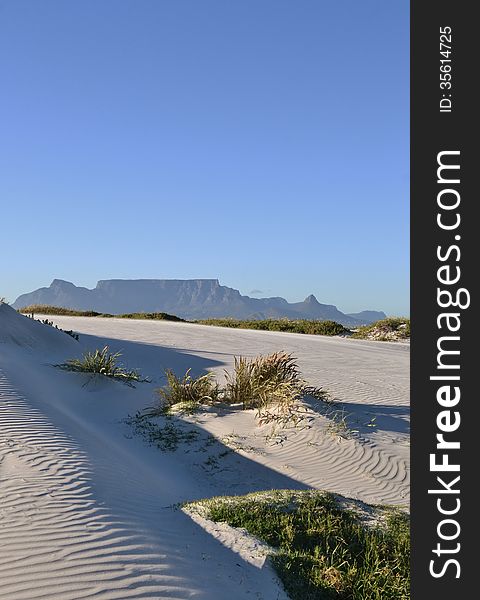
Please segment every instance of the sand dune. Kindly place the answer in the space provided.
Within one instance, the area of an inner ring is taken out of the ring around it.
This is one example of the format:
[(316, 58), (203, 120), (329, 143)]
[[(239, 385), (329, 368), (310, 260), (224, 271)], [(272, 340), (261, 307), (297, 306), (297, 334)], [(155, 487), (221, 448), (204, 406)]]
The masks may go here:
[[(52, 317), (59, 326), (82, 333), (78, 343), (61, 332), (26, 320), (9, 308), (0, 306), (0, 377), (0, 600), (58, 599), (195, 598), (216, 600), (252, 598), (287, 599), (270, 567), (258, 555), (259, 550), (227, 528), (209, 532), (175, 507), (176, 503), (219, 494), (243, 493), (260, 489), (319, 487), (372, 502), (408, 503), (408, 348), (398, 345), (248, 331), (235, 331), (184, 324)], [(162, 368), (218, 371), (231, 365), (235, 354), (254, 355), (284, 348), (295, 353), (306, 378), (314, 385), (324, 385), (349, 409), (346, 421), (351, 431), (346, 438), (328, 430), (330, 419), (314, 411), (311, 429), (290, 434), (284, 444), (267, 444), (264, 429), (256, 427), (254, 413), (211, 409), (178, 422), (178, 426), (195, 433), (195, 439), (170, 453), (149, 446), (123, 420), (153, 402), (153, 389), (162, 383)], [(152, 377), (152, 383), (130, 388), (111, 381), (89, 382), (83, 376), (55, 370), (50, 364), (106, 343), (123, 351), (125, 362)]]
[[(142, 356), (146, 374), (154, 376), (154, 386), (164, 383), (158, 373), (164, 368), (177, 365), (180, 372), (191, 366), (194, 372), (213, 369), (221, 379), (225, 368), (231, 368), (235, 354), (253, 356), (283, 349), (293, 353), (298, 359), (303, 374), (310, 384), (326, 388), (337, 402), (350, 432), (346, 439), (334, 431), (326, 435), (325, 429), (331, 430), (331, 420), (314, 412), (312, 427), (289, 437), (288, 443), (272, 446), (264, 442), (265, 431), (256, 426), (252, 413), (231, 413), (217, 419), (207, 413), (196, 418), (202, 427), (221, 439), (233, 432), (243, 437), (243, 446), (261, 445), (261, 453), (254, 454), (255, 460), (309, 486), (328, 489), (369, 502), (397, 504), (409, 504), (409, 345), (337, 338), (245, 330), (235, 330), (190, 324), (63, 317), (53, 317), (59, 325), (84, 332), (83, 341), (87, 344), (109, 343), (113, 348)], [(154, 352), (151, 346), (171, 349), (170, 353)]]

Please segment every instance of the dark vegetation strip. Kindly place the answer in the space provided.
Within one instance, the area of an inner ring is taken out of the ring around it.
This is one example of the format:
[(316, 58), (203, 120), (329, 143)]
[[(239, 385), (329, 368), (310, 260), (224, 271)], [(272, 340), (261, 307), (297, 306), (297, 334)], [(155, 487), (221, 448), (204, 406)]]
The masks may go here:
[(139, 319), (150, 320), (165, 320), (179, 322), (185, 322), (185, 320), (177, 316), (162, 312), (156, 312), (148, 313), (144, 312), (132, 313), (118, 314), (102, 313), (94, 311), (85, 311), (47, 305), (31, 305), (19, 309), (19, 313), (32, 315), (37, 314), (47, 315), (68, 316), (94, 317), (109, 318)]
[(359, 339), (368, 339), (380, 341), (396, 341), (410, 338), (410, 319), (399, 317), (390, 317), (365, 326), (360, 326), (351, 330), (336, 321), (300, 319), (295, 320), (281, 319), (245, 320), (229, 318), (215, 318), (190, 321), (164, 312), (142, 312), (119, 314), (102, 313), (94, 311), (84, 311), (46, 305), (31, 305), (18, 310), (24, 314), (35, 315), (35, 313), (46, 315), (93, 317), (150, 320), (162, 320), (174, 322), (188, 322), (206, 325), (230, 328), (306, 334), (331, 336), (344, 335)]
[(196, 323), (215, 326), (246, 329), (296, 333), (333, 336), (350, 333), (348, 329), (342, 325), (334, 321), (330, 320), (323, 321), (302, 319), (297, 320), (279, 319), (251, 320), (227, 319), (206, 319), (202, 320), (197, 320)]
[[(228, 319), (209, 319), (190, 321), (194, 323), (224, 327), (283, 332), (302, 333), (316, 335), (327, 335), (331, 336), (349, 333), (349, 330), (339, 323), (330, 320), (324, 321), (302, 319), (296, 320), (278, 319), (250, 320)], [(157, 320), (165, 320), (177, 322), (188, 322), (184, 319), (164, 312), (155, 312), (151, 313), (143, 312), (120, 314), (112, 314), (93, 311), (84, 311), (46, 305), (30, 305), (18, 310), (24, 314), (41, 314), (48, 315), (94, 317)]]

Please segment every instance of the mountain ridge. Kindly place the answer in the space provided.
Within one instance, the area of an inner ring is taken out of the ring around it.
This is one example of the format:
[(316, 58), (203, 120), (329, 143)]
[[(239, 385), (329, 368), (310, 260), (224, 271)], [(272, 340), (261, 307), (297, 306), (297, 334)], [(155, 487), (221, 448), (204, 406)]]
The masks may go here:
[(253, 319), (279, 318), (300, 319), (334, 320), (348, 326), (356, 326), (373, 322), (386, 316), (383, 312), (370, 310), (346, 315), (333, 305), (320, 303), (314, 295), (310, 294), (304, 301), (291, 303), (281, 297), (263, 298), (253, 298), (242, 294), (236, 289), (221, 285), (218, 279), (113, 279), (99, 280), (95, 288), (89, 289), (61, 279), (54, 279), (50, 285), (19, 296), (12, 305), (17, 309), (36, 304), (44, 304), (79, 310), (92, 310), (105, 313), (118, 314), (134, 312), (167, 312), (186, 319), (220, 318)]

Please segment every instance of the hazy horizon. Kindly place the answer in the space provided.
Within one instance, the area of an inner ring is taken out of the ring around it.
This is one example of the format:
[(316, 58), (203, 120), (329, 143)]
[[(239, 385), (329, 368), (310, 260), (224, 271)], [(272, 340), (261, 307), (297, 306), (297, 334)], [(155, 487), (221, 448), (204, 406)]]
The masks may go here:
[(2, 4), (0, 24), (0, 68), (5, 90), (0, 99), (2, 142), (0, 149), (0, 195), (2, 199), (0, 294), (13, 302), (19, 295), (48, 285), (57, 277), (91, 289), (99, 279), (179, 279), (212, 278), (253, 297), (281, 296), (293, 303), (313, 293), (321, 303), (334, 304), (345, 313), (369, 309), (396, 315), (409, 315), (409, 3), (387, 3), (379, 1), (325, 3), (316, 1), (254, 0), (226, 3), (219, 0), (111, 0), (75, 2), (21, 0)]

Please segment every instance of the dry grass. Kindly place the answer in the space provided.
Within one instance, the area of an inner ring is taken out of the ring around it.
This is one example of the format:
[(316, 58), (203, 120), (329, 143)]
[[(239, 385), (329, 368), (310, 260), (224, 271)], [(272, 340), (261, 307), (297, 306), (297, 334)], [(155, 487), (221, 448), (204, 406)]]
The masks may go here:
[(244, 409), (256, 409), (260, 425), (271, 424), (284, 427), (289, 425), (298, 426), (307, 422), (307, 411), (300, 403), (306, 383), (301, 378), (296, 359), (286, 352), (277, 352), (269, 355), (256, 357), (251, 359), (243, 357), (235, 358), (233, 373), (226, 372), (226, 386), (224, 392), (224, 401), (231, 404), (242, 404)]
[(234, 404), (241, 403), (244, 409), (259, 408), (288, 401), (293, 402), (300, 398), (304, 383), (300, 376), (295, 358), (284, 352), (278, 352), (265, 356), (260, 355), (254, 358), (235, 357), (233, 374), (226, 371), (226, 385), (224, 393), (224, 401)]
[(328, 396), (325, 390), (307, 385), (301, 376), (296, 359), (292, 355), (285, 352), (276, 352), (265, 356), (258, 356), (254, 358), (235, 357), (233, 373), (226, 371), (226, 384), (222, 389), (211, 373), (195, 378), (190, 375), (190, 369), (181, 379), (172, 370), (166, 371), (167, 385), (157, 391), (161, 401), (151, 414), (160, 414), (176, 409), (190, 412), (206, 404), (224, 403), (233, 406), (242, 406), (243, 410), (256, 409), (259, 425), (271, 424), (275, 427), (281, 427), (306, 425), (309, 419), (308, 410), (300, 401), (307, 395), (314, 396), (317, 400), (328, 401)]
[(217, 401), (219, 396), (219, 385), (215, 382), (213, 373), (208, 373), (199, 377), (192, 377), (190, 368), (182, 378), (177, 377), (175, 373), (171, 370), (166, 370), (167, 386), (156, 390), (157, 394), (160, 396), (161, 402), (157, 412), (164, 413), (169, 411), (173, 406), (189, 412), (196, 409), (203, 404), (213, 403)]

